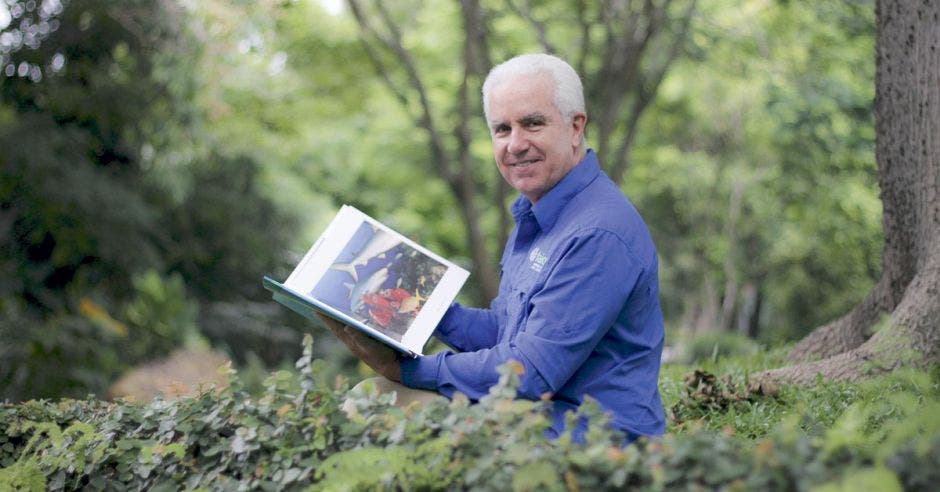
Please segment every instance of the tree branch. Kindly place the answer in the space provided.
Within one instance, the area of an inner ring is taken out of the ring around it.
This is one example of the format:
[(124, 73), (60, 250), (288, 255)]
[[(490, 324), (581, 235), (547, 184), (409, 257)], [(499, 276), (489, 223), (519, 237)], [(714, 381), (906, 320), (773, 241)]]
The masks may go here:
[[(413, 119), (419, 119), (416, 115), (411, 114), (411, 104), (406, 93), (391, 77), (391, 72), (381, 59), (380, 55), (374, 47), (367, 41), (363, 39), (362, 43), (367, 55), (385, 84), (400, 103)], [(349, 4), (356, 20), (364, 34), (383, 45), (387, 44), (368, 21), (361, 11), (357, 1), (351, 0)]]
[[(367, 31), (389, 51), (393, 54), (404, 69), (412, 89), (416, 94), (420, 110), (420, 114), (414, 117), (417, 125), (426, 131), (428, 135), (435, 169), (441, 178), (448, 182), (452, 182), (456, 177), (451, 167), (440, 132), (435, 123), (428, 98), (425, 86), (418, 72), (414, 61), (403, 45), (401, 31), (382, 2), (376, 1), (375, 5), (380, 18), (389, 32), (389, 37), (382, 37), (367, 21), (358, 0), (348, 0), (348, 4), (361, 28)], [(386, 69), (383, 78), (388, 84), (391, 80)], [(408, 103), (407, 96), (398, 100)], [(395, 92), (394, 85), (390, 87)]]
[(591, 22), (588, 21), (587, 14), (588, 5), (586, 0), (578, 0), (577, 7), (577, 21), (580, 28), (581, 34), (578, 53), (575, 63), (578, 73), (583, 75), (586, 74), (586, 61), (590, 52), (591, 40)]
[[(614, 182), (621, 183), (630, 163), (630, 152), (638, 130), (638, 125), (640, 118), (654, 98), (672, 63), (677, 59), (682, 47), (686, 40), (696, 5), (696, 0), (691, 0), (681, 20), (679, 33), (675, 36), (665, 59), (646, 81), (641, 74), (637, 74), (636, 96), (633, 102), (629, 117), (625, 123), (625, 133), (616, 152), (612, 157), (611, 177)], [(651, 36), (646, 36), (639, 53), (647, 48)], [(664, 20), (665, 11), (660, 14), (652, 14)], [(659, 28), (651, 26), (649, 30), (651, 33)]]
[(506, 4), (512, 12), (526, 20), (532, 27), (536, 33), (543, 50), (548, 53), (558, 53), (553, 44), (549, 41), (546, 32), (546, 28), (544, 23), (537, 20), (532, 14), (528, 2), (522, 7), (518, 6), (513, 0), (506, 0)]

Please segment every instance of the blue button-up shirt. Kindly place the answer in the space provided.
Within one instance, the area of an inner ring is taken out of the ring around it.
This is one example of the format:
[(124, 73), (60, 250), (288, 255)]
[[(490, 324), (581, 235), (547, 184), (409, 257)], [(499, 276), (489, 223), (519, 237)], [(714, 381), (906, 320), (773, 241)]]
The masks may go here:
[(459, 352), (447, 351), (401, 362), (402, 381), (406, 386), (437, 391), (448, 397), (459, 391), (476, 401), (498, 381), (497, 367), (512, 359), (524, 365), (518, 396), (536, 400), (545, 392), (552, 393), (555, 435), (564, 429), (564, 413), (579, 406), (585, 395), (590, 395), (610, 414), (613, 426), (634, 435), (660, 435), (666, 428), (657, 384), (664, 336), (663, 322), (658, 296), (658, 258), (647, 227), (634, 207), (600, 168), (595, 154), (589, 150), (584, 159), (534, 205), (521, 195), (512, 206), (516, 226), (503, 252), (499, 293), (488, 309), (467, 308), (455, 303), (445, 315), (434, 334)]

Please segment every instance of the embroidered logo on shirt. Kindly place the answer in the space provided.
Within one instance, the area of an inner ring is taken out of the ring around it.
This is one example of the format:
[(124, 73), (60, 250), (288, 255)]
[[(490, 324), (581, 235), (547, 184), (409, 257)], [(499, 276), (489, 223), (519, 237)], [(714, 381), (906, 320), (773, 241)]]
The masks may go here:
[(529, 256), (530, 264), (530, 268), (536, 272), (541, 272), (546, 263), (548, 259), (548, 256), (541, 252), (540, 247), (536, 247), (531, 250)]

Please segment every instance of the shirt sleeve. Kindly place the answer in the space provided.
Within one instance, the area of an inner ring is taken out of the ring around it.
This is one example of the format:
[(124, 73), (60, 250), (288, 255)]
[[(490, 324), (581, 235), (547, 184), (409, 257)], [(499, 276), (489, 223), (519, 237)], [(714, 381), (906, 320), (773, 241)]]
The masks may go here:
[(498, 367), (511, 359), (522, 363), (524, 370), (518, 391), (520, 398), (536, 399), (546, 392), (557, 392), (584, 362), (617, 318), (642, 271), (637, 260), (626, 245), (616, 236), (606, 231), (594, 231), (571, 238), (549, 273), (543, 287), (531, 297), (525, 307), (529, 313), (517, 336), (489, 347), (470, 352), (456, 353), (447, 351), (402, 362), (402, 382), (408, 386), (437, 391), (449, 397), (458, 391), (473, 399), (480, 399), (498, 380)]
[(454, 302), (444, 315), (435, 332), (435, 336), (452, 348), (462, 352), (473, 351), (493, 346), (498, 338), (501, 298), (497, 297), (491, 304), (491, 309), (468, 308)]

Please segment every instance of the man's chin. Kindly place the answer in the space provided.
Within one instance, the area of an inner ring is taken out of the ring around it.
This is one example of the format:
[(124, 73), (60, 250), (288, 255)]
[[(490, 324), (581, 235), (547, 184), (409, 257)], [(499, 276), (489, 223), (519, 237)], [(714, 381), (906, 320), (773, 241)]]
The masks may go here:
[(528, 198), (534, 203), (536, 200), (544, 194), (543, 188), (535, 185), (531, 183), (514, 183), (513, 186), (517, 191)]
[(535, 187), (524, 179), (516, 179), (510, 181), (510, 184), (514, 189), (523, 194), (528, 195), (533, 191)]

